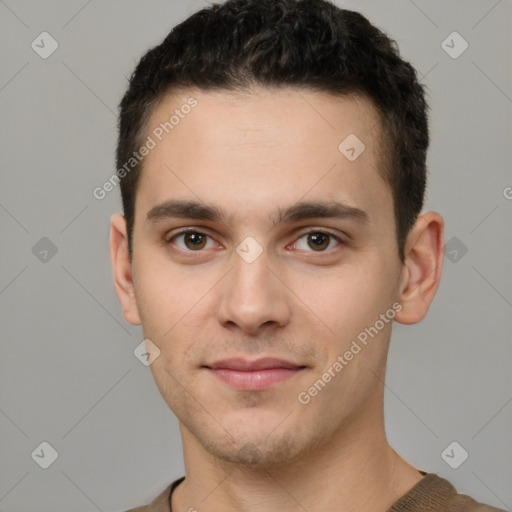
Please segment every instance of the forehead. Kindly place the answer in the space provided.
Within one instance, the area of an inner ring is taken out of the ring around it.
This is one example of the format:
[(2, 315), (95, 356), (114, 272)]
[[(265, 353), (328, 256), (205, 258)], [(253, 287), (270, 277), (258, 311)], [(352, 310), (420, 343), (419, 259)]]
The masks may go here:
[[(187, 90), (165, 95), (150, 117), (145, 135), (153, 139), (155, 146), (143, 160), (143, 169), (137, 192), (137, 210), (143, 214), (156, 204), (173, 198), (202, 200), (246, 215), (261, 216), (269, 210), (304, 200), (342, 201), (350, 206), (367, 208), (370, 217), (377, 216), (380, 203), (392, 203), (391, 191), (382, 178), (380, 153), (382, 153), (379, 117), (372, 103), (364, 97), (353, 95), (337, 96), (292, 88), (276, 89), (259, 88), (245, 93), (224, 91), (216, 92)], [(392, 213), (392, 204), (384, 204), (388, 214)]]

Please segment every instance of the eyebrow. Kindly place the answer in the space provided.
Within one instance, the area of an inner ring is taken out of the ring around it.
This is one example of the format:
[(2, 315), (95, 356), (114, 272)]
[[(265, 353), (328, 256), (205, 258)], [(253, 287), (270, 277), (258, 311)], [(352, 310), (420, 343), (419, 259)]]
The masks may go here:
[[(338, 202), (306, 202), (302, 201), (284, 209), (279, 208), (276, 215), (271, 218), (274, 227), (285, 223), (290, 223), (315, 218), (326, 218), (354, 220), (363, 223), (369, 223), (369, 215), (361, 209)], [(170, 218), (191, 218), (204, 221), (218, 222), (228, 224), (228, 215), (219, 207), (203, 202), (188, 200), (168, 200), (153, 207), (147, 214), (146, 223), (155, 223)]]

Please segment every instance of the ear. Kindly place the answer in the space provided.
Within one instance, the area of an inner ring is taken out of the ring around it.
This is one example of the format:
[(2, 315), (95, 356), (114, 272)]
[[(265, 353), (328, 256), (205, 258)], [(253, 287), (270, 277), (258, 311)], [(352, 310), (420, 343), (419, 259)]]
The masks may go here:
[(126, 223), (124, 216), (118, 213), (112, 216), (110, 221), (111, 225), (110, 236), (110, 256), (112, 264), (115, 290), (121, 304), (123, 315), (126, 321), (134, 325), (139, 325), (141, 322), (135, 298), (134, 287), (132, 276), (131, 262), (128, 250)]
[(444, 222), (441, 216), (436, 212), (429, 212), (420, 215), (409, 233), (406, 241), (404, 254), (405, 258), (402, 271), (402, 279), (399, 290), (399, 301), (403, 308), (395, 316), (396, 321), (403, 324), (413, 324), (422, 320), (425, 316), (439, 286), (442, 272), (442, 267), (444, 256)]

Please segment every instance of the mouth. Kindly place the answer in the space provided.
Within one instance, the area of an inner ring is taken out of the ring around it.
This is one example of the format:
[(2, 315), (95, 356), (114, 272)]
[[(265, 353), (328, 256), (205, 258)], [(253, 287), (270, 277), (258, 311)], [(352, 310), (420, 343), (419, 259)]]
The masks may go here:
[(273, 358), (263, 358), (253, 361), (249, 361), (242, 358), (234, 358), (217, 361), (209, 365), (202, 366), (216, 378), (236, 389), (246, 391), (259, 391), (269, 388), (293, 377), (305, 370), (306, 366), (301, 365), (285, 360)]

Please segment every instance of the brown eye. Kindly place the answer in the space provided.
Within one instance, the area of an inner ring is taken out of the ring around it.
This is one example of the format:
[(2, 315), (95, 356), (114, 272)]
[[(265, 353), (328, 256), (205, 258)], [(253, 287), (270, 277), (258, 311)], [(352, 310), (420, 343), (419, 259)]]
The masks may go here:
[(308, 236), (308, 246), (312, 248), (313, 250), (317, 251), (321, 251), (328, 247), (330, 239), (330, 236), (324, 233), (310, 233)]
[(190, 230), (174, 235), (166, 242), (175, 246), (182, 251), (187, 252), (197, 252), (203, 249), (213, 248), (216, 245), (213, 239), (209, 236), (200, 232)]
[(199, 233), (194, 232), (184, 233), (184, 241), (187, 248), (192, 250), (203, 249), (206, 244), (206, 236)]
[(295, 242), (294, 247), (296, 249), (303, 250), (309, 252), (313, 251), (316, 252), (326, 252), (331, 249), (340, 244), (341, 242), (339, 238), (329, 233), (318, 231), (312, 231), (303, 235)]

